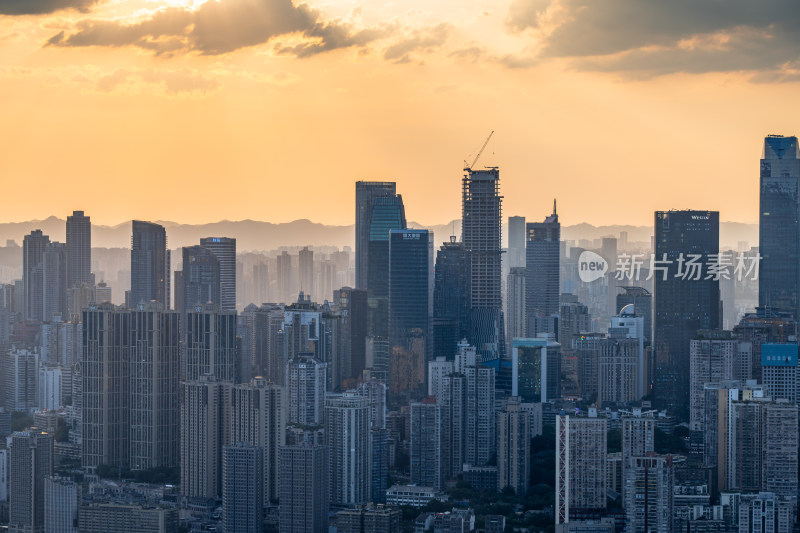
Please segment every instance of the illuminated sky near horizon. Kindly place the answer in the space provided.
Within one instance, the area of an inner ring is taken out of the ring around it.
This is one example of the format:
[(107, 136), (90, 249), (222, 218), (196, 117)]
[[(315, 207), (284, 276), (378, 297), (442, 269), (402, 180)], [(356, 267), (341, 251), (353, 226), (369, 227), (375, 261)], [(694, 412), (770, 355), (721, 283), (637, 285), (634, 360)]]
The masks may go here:
[(410, 220), (435, 225), (459, 217), (462, 160), (472, 158), (491, 130), (496, 131), (478, 165), (499, 165), (505, 214), (544, 218), (557, 196), (562, 223), (650, 225), (655, 209), (687, 208), (720, 210), (722, 220), (755, 222), (758, 212), (758, 164), (765, 134), (800, 135), (800, 11), (795, 0), (483, 0), (310, 0), (306, 3), (276, 0), (0, 0), (0, 177), (3, 199), (0, 221), (22, 221), (84, 209), (99, 224), (114, 224), (133, 218), (193, 223), (250, 218), (278, 222), (304, 218), (331, 224), (353, 223), (354, 180), (397, 180)]

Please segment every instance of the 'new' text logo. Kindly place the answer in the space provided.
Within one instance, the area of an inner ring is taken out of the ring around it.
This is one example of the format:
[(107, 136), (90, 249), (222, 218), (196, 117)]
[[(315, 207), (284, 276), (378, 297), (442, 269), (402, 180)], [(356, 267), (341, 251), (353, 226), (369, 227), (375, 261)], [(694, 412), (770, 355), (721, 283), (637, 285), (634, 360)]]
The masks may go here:
[(578, 263), (580, 280), (585, 283), (589, 283), (594, 281), (603, 277), (608, 270), (608, 263), (603, 257), (594, 252), (586, 250), (581, 253)]

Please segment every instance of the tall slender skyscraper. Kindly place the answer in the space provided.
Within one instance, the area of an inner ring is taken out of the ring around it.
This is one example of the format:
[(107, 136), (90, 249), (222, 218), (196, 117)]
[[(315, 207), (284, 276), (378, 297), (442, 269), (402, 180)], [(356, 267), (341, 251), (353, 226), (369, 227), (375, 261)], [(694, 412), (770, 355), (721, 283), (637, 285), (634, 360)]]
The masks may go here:
[(759, 306), (783, 310), (793, 313), (795, 319), (800, 319), (800, 218), (800, 148), (797, 137), (771, 135), (765, 138), (760, 170), (760, 201), (759, 252), (762, 257), (759, 274)]
[(654, 325), (655, 366), (654, 375), (654, 394), (657, 405), (674, 413), (682, 419), (688, 420), (690, 399), (689, 357), (691, 340), (699, 330), (717, 329), (720, 323), (719, 304), (720, 299), (719, 282), (709, 275), (709, 267), (719, 255), (719, 212), (686, 210), (682, 211), (655, 212), (655, 236), (654, 295), (655, 304)]
[(369, 420), (370, 400), (349, 392), (342, 395), (330, 395), (326, 401), (325, 414), (325, 429), (326, 443), (329, 449), (330, 487), (330, 497), (332, 505), (356, 505), (366, 503), (370, 498), (370, 435)]
[(525, 267), (526, 259), (525, 255), (526, 241), (526, 221), (525, 217), (519, 216), (510, 216), (508, 219), (508, 255), (506, 260), (508, 268)]
[(53, 321), (57, 314), (63, 319), (67, 319), (67, 249), (65, 244), (57, 242), (52, 242), (47, 245), (43, 255), (42, 268), (42, 320), (48, 322)]
[(220, 276), (221, 266), (215, 254), (208, 248), (201, 246), (182, 247), (183, 269), (180, 281), (176, 281), (175, 309), (183, 314), (192, 310), (196, 307), (211, 303), (221, 307), (221, 280)]
[(237, 284), (236, 275), (236, 239), (225, 237), (209, 237), (200, 239), (200, 245), (210, 250), (215, 255), (219, 262), (220, 296), (219, 305), (221, 310), (226, 311), (231, 311), (236, 310), (236, 288)]
[(43, 264), (45, 252), (50, 243), (49, 236), (43, 234), (41, 230), (35, 230), (23, 238), (23, 272), (24, 300), (25, 304), (24, 317), (29, 320), (43, 320)]
[(356, 264), (356, 289), (366, 289), (368, 284), (370, 228), (372, 220), (373, 203), (375, 198), (381, 196), (396, 196), (396, 182), (380, 182), (358, 181), (356, 185), (356, 212), (355, 216), (356, 236), (355, 242)]
[(432, 314), (432, 276), (433, 272), (432, 255), (432, 234), (427, 230), (407, 230), (390, 230), (389, 265), (389, 323), (391, 354), (390, 391), (397, 393), (415, 389), (424, 382), (430, 338), (430, 318)]
[(262, 494), (263, 466), (263, 449), (250, 443), (239, 442), (235, 445), (228, 445), (223, 447), (222, 501), (223, 529), (225, 533), (260, 533), (262, 529), (264, 499)]
[(443, 418), (444, 408), (441, 403), (437, 403), (433, 397), (428, 397), (418, 403), (410, 403), (410, 478), (412, 483), (423, 486), (432, 487), (436, 490), (443, 490), (445, 468), (443, 462), (446, 457), (442, 449), (445, 442), (442, 437), (443, 428), (445, 427)]
[(328, 533), (329, 487), (329, 449), (325, 446), (304, 443), (299, 445), (280, 446), (280, 531), (286, 533)]
[(470, 323), (468, 339), (471, 345), (475, 346), (484, 361), (505, 357), (505, 330), (503, 317), (501, 288), (502, 282), (501, 255), (501, 210), (502, 198), (499, 193), (499, 168), (491, 168), (484, 170), (466, 169), (462, 182), (462, 240), (469, 258), (470, 280)]
[(526, 248), (526, 278), (525, 282), (526, 302), (527, 336), (534, 339), (540, 333), (553, 333), (558, 340), (558, 322), (560, 286), (560, 225), (554, 200), (553, 213), (540, 223), (527, 223)]
[(214, 307), (205, 307), (201, 306), (190, 310), (185, 315), (184, 333), (185, 367), (182, 372), (182, 377), (187, 380), (198, 380), (204, 375), (210, 375), (220, 380), (232, 382), (237, 382), (239, 357), (239, 341), (237, 337), (237, 314), (232, 311), (219, 311)]
[(131, 308), (139, 304), (154, 301), (160, 302), (164, 310), (170, 309), (170, 252), (167, 248), (167, 238), (165, 228), (157, 224), (133, 220), (132, 225), (131, 277), (131, 287), (127, 305)]
[(67, 262), (67, 288), (82, 284), (89, 284), (91, 280), (91, 226), (90, 217), (84, 215), (84, 211), (74, 211), (72, 215), (67, 217), (66, 228)]
[(463, 243), (456, 242), (453, 235), (450, 242), (444, 242), (437, 253), (434, 274), (433, 316), (433, 358), (444, 357), (448, 360), (453, 360), (460, 341), (468, 336), (470, 302), (469, 279), (470, 273), (469, 260)]
[(44, 488), (45, 477), (53, 474), (53, 436), (36, 428), (32, 428), (22, 432), (16, 432), (11, 436), (10, 443), (8, 489), (10, 498), (9, 513), (9, 531), (20, 532), (44, 532), (45, 501)]
[(317, 301), (323, 301), (323, 299), (330, 298), (330, 294), (317, 295), (315, 290), (314, 275), (314, 252), (305, 246), (299, 253), (299, 275), (300, 289), (306, 295), (313, 295)]

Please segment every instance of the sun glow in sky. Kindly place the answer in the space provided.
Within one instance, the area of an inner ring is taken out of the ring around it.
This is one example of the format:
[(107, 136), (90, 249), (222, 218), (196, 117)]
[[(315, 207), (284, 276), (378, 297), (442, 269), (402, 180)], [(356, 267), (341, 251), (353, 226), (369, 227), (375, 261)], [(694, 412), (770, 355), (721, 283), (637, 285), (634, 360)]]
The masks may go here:
[(26, 220), (83, 209), (98, 223), (112, 224), (133, 218), (202, 222), (224, 219), (291, 220), (301, 218), (336, 224), (353, 223), (354, 180), (397, 180), (410, 220), (433, 224), (460, 217), (460, 180), (463, 163), (492, 130), (496, 132), (480, 163), (500, 166), (505, 214), (544, 218), (557, 196), (562, 222), (650, 224), (655, 209), (688, 208), (721, 210), (721, 220), (757, 220), (757, 179), (763, 137), (769, 133), (800, 134), (800, 106), (796, 105), (800, 78), (800, 12), (791, 0), (764, 0), (755, 10), (750, 0), (651, 2), (647, 0), (609, 0), (602, 5), (588, 0), (396, 0), (388, 2), (255, 0), (10, 0), (0, 3), (0, 129), (3, 220)]

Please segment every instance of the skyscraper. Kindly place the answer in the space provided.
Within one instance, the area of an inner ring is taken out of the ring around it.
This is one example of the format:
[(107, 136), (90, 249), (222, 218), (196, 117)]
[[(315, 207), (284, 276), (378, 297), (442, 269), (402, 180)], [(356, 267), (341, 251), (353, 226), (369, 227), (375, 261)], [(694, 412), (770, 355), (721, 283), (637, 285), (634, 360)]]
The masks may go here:
[(569, 416), (562, 413), (556, 417), (556, 500), (557, 524), (568, 522), (570, 509), (602, 509), (606, 507), (607, 429), (607, 421), (603, 418), (598, 418), (596, 410), (590, 407), (588, 417)]
[(674, 468), (671, 456), (662, 456), (651, 454), (644, 457), (630, 457), (626, 470), (625, 485), (626, 531), (632, 533), (672, 533), (673, 509)]
[(155, 223), (133, 220), (132, 225), (131, 275), (131, 287), (127, 305), (132, 308), (138, 304), (153, 301), (159, 302), (165, 311), (170, 308), (170, 252), (167, 247), (167, 238), (165, 228)]
[(462, 241), (469, 259), (470, 289), (469, 334), (467, 338), (471, 345), (475, 346), (484, 361), (505, 357), (505, 330), (503, 317), (501, 288), (502, 282), (501, 255), (501, 210), (502, 198), (499, 194), (499, 168), (491, 168), (484, 170), (466, 169), (462, 182)]
[(323, 421), (327, 378), (327, 363), (323, 363), (308, 355), (301, 354), (289, 360), (286, 369), (286, 382), (288, 393), (288, 423), (297, 424), (306, 426), (315, 425), (321, 425)]
[(540, 223), (526, 223), (526, 278), (525, 282), (526, 300), (527, 337), (534, 338), (540, 333), (553, 333), (558, 340), (558, 322), (560, 286), (560, 225), (554, 200), (553, 213)]
[(22, 432), (15, 432), (11, 437), (10, 444), (8, 489), (10, 497), (9, 514), (9, 531), (24, 531), (37, 532), (44, 531), (45, 500), (44, 487), (45, 477), (53, 474), (53, 436), (34, 427)]
[(280, 525), (279, 530), (283, 533), (326, 533), (328, 529), (329, 489), (329, 449), (325, 446), (304, 443), (299, 445), (280, 446)]
[(800, 227), (800, 148), (797, 137), (770, 135), (765, 138), (760, 170), (760, 196), (759, 251), (762, 260), (759, 269), (759, 306), (784, 310), (792, 313), (796, 319), (800, 318)]
[[(334, 292), (334, 304), (341, 316), (342, 320), (339, 339), (340, 343), (340, 375), (343, 380), (354, 380), (359, 378), (366, 366), (367, 308), (367, 290), (344, 287)], [(335, 388), (342, 384), (336, 383)]]
[(49, 236), (43, 234), (41, 230), (35, 230), (23, 238), (23, 279), (25, 306), (24, 317), (29, 320), (43, 320), (43, 264), (45, 252), (50, 243)]
[(436, 403), (435, 399), (428, 397), (417, 403), (410, 403), (410, 427), (411, 431), (410, 442), (410, 474), (411, 483), (423, 486), (432, 487), (438, 491), (443, 489), (445, 471), (443, 463), (444, 456), (442, 448), (443, 412), (443, 406)]
[(654, 394), (657, 405), (674, 413), (682, 419), (688, 419), (689, 413), (690, 364), (689, 357), (690, 342), (698, 330), (710, 330), (719, 328), (719, 281), (708, 275), (716, 257), (719, 253), (719, 213), (712, 211), (686, 211), (659, 211), (655, 213), (654, 316), (654, 345), (655, 349)]
[(237, 336), (237, 314), (233, 311), (218, 311), (216, 306), (200, 306), (186, 312), (185, 331), (185, 355), (184, 359), (186, 366), (182, 373), (185, 380), (196, 380), (205, 375), (210, 375), (222, 381), (237, 382), (239, 358), (239, 340)]
[(219, 262), (220, 297), (219, 302), (220, 309), (224, 311), (232, 311), (236, 310), (236, 289), (237, 285), (236, 274), (236, 239), (225, 237), (209, 237), (200, 239), (200, 246), (207, 248), (212, 252)]
[(453, 236), (450, 242), (443, 243), (436, 255), (436, 262), (434, 272), (433, 315), (433, 358), (443, 357), (449, 360), (453, 359), (460, 341), (468, 336), (468, 323), (470, 303), (469, 278), (470, 274), (469, 259), (463, 244), (455, 241)]
[(284, 387), (273, 384), (262, 378), (254, 378), (250, 384), (238, 384), (232, 388), (231, 407), (230, 442), (248, 442), (263, 449), (263, 480), (264, 486), (262, 491), (265, 506), (278, 495), (278, 449), (286, 443), (286, 391)]
[(325, 435), (329, 453), (330, 485), (330, 497), (332, 505), (356, 505), (366, 503), (370, 496), (370, 453), (369, 438), (370, 434), (369, 421), (369, 399), (345, 392), (343, 395), (329, 395), (326, 401), (325, 414)]
[(286, 303), (292, 300), (294, 285), (294, 274), (292, 266), (292, 259), (288, 252), (284, 251), (276, 258), (277, 283), (279, 302)]
[(369, 240), (368, 263), (369, 273), (367, 281), (368, 299), (368, 322), (369, 334), (373, 339), (373, 376), (386, 381), (389, 376), (390, 361), (389, 338), (389, 261), (390, 231), (396, 229), (406, 229), (406, 223), (404, 206), (401, 195), (379, 196), (373, 200), (372, 215), (369, 230)]
[(514, 397), (508, 402), (504, 410), (499, 413), (498, 417), (497, 440), (498, 489), (502, 490), (508, 486), (514, 489), (517, 496), (523, 497), (527, 494), (530, 476), (530, 417), (528, 412), (524, 411), (518, 397)]
[(44, 529), (45, 533), (78, 533), (78, 485), (73, 480), (56, 476), (49, 476), (44, 479), (44, 502), (45, 506)]
[(508, 254), (506, 260), (509, 268), (524, 268), (526, 261), (525, 251), (526, 245), (526, 221), (525, 217), (519, 216), (508, 216)]
[(176, 280), (175, 309), (183, 314), (197, 307), (211, 303), (221, 308), (220, 262), (211, 250), (202, 246), (189, 246), (182, 248), (183, 268), (180, 284)]
[(381, 196), (396, 196), (396, 182), (380, 182), (358, 181), (356, 185), (355, 243), (356, 263), (356, 278), (355, 283), (357, 289), (366, 289), (368, 284), (369, 256), (369, 248), (374, 198)]
[(264, 499), (262, 494), (263, 486), (263, 450), (259, 447), (249, 443), (239, 443), (223, 447), (222, 500), (222, 512), (223, 532), (228, 533), (262, 533), (262, 528)]
[(71, 288), (81, 284), (91, 284), (91, 224), (90, 217), (84, 215), (84, 211), (74, 211), (72, 215), (67, 217), (66, 228), (67, 263), (67, 287)]
[(430, 318), (432, 314), (432, 301), (433, 289), (432, 285), (433, 265), (431, 233), (427, 230), (390, 230), (389, 263), (389, 333), (391, 350), (390, 369), (390, 390), (394, 395), (414, 390), (424, 383), (426, 363), (428, 359), (430, 338)]
[(525, 310), (526, 298), (526, 291), (525, 287), (526, 275), (526, 269), (523, 267), (511, 267), (510, 271), (507, 277), (506, 304), (507, 338), (507, 343), (510, 345), (515, 338), (525, 338), (527, 329), (527, 323)]
[(314, 252), (305, 246), (298, 254), (299, 262), (299, 272), (300, 290), (307, 295), (313, 295), (319, 302), (326, 298), (330, 298), (330, 294), (317, 294), (315, 290), (314, 275)]

